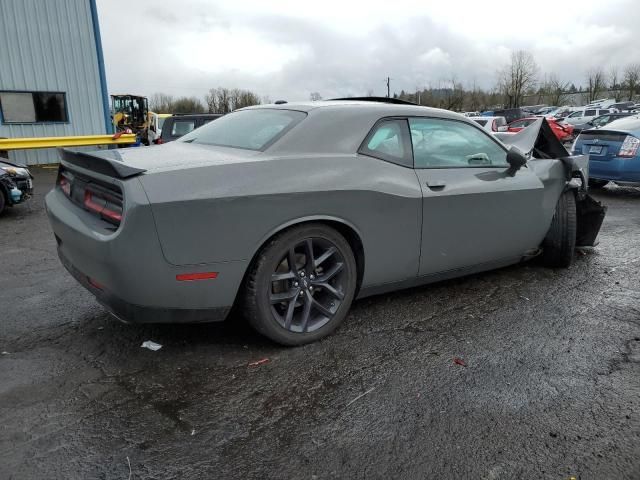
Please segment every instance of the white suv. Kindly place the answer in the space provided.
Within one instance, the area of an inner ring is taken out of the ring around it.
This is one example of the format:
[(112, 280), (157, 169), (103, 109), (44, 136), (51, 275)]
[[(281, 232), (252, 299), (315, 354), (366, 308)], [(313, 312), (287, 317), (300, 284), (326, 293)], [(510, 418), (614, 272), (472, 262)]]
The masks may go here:
[(573, 125), (583, 124), (588, 122), (601, 115), (609, 114), (610, 113), (614, 113), (613, 109), (584, 108), (583, 108), (570, 114), (564, 118), (564, 122)]
[(508, 128), (505, 116), (478, 116), (476, 117), (469, 117), (469, 119), (474, 121), (480, 125), (483, 129), (489, 132), (504, 132), (508, 131)]

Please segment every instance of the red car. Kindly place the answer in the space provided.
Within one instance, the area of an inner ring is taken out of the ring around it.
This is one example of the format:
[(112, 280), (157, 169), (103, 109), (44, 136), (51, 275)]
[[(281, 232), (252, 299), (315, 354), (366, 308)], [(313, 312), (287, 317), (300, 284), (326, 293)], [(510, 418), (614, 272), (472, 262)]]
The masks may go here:
[[(557, 138), (561, 141), (569, 141), (573, 136), (573, 126), (568, 124), (559, 124), (554, 118), (546, 118), (547, 121)], [(508, 132), (518, 132), (525, 128), (540, 118), (538, 117), (528, 117), (514, 121), (508, 124)]]

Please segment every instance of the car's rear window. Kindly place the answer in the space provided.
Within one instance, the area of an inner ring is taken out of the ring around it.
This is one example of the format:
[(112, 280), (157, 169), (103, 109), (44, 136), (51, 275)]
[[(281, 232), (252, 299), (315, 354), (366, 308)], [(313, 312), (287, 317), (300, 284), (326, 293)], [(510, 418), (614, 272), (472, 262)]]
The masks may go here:
[(256, 109), (242, 110), (228, 114), (204, 126), (181, 138), (180, 141), (254, 150), (264, 150), (306, 117), (306, 113), (292, 110), (260, 108)]
[(182, 136), (194, 130), (195, 128), (195, 120), (177, 120), (172, 124), (171, 135), (174, 136)]
[(487, 120), (482, 120), (474, 119), (475, 122), (482, 126), (485, 126), (487, 122)]

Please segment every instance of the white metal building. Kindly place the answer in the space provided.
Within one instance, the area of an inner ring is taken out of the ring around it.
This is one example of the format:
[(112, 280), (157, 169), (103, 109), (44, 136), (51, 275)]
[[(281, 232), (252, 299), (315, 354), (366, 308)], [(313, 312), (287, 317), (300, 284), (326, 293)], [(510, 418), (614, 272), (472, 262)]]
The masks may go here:
[[(97, 12), (95, 0), (0, 0), (0, 137), (12, 138), (104, 134), (112, 131)], [(56, 163), (58, 159), (55, 149), (10, 151), (10, 160), (23, 164), (37, 164)]]

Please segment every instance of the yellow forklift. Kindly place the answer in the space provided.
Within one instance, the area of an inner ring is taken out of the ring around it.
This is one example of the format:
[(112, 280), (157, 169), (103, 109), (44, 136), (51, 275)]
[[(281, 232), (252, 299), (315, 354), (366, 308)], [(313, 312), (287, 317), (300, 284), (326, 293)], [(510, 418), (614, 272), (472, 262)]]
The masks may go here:
[(120, 95), (111, 95), (111, 105), (114, 128), (116, 132), (126, 132), (128, 129), (138, 137), (140, 142), (145, 145), (149, 145), (148, 131), (149, 123), (149, 118), (148, 101), (147, 97), (128, 94), (122, 94)]

